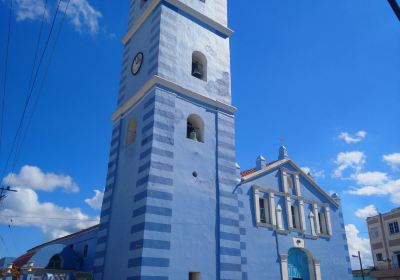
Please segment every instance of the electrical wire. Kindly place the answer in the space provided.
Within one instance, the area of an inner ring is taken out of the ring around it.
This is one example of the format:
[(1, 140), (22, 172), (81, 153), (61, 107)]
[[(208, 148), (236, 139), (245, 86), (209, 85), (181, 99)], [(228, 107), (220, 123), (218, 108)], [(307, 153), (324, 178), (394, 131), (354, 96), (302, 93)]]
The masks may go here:
[(61, 20), (60, 26), (56, 34), (55, 41), (52, 48), (47, 65), (46, 66), (43, 78), (40, 85), (38, 93), (35, 100), (33, 104), (32, 111), (28, 119), (27, 124), (25, 128), (25, 131), (22, 136), (17, 147), (14, 157), (13, 164), (11, 170), (12, 175), (14, 171), (19, 159), (19, 155), (20, 155), (29, 129), (34, 115), (40, 99), (44, 86), (46, 80), (48, 75), (49, 69), (54, 57), (58, 41), (64, 24), (70, 1), (70, 0), (67, 3), (63, 13), (63, 16)]
[(13, 0), (10, 0), (8, 26), (7, 38), (6, 43), (6, 52), (4, 68), (4, 75), (3, 88), (0, 112), (0, 155), (1, 153), (2, 145), (3, 133), (4, 115), (5, 107), (5, 103), (7, 86), (8, 66), (9, 56), (9, 52), (11, 33), (12, 14), (13, 6)]
[(22, 130), (25, 118), (28, 108), (33, 92), (38, 76), (39, 72), (45, 56), (48, 47), (50, 42), (51, 36), (53, 32), (60, 7), (62, 0), (59, 0), (56, 11), (53, 18), (50, 29), (42, 54), (41, 54), (37, 68), (35, 72), (34, 78), (32, 82), (32, 85), (29, 90), (25, 102), (21, 118), (20, 119), (18, 127), (12, 143), (10, 153), (9, 153), (6, 161), (5, 166), (2, 172), (1, 178), (3, 178), (7, 169), (15, 148), (16, 148), (17, 143)]
[(73, 221), (90, 222), (99, 222), (99, 220), (97, 219), (87, 219), (69, 218), (51, 217), (28, 216), (10, 215), (0, 215), (0, 217), (12, 219), (14, 218), (15, 220), (16, 218), (23, 219), (39, 219), (50, 220), (69, 221)]

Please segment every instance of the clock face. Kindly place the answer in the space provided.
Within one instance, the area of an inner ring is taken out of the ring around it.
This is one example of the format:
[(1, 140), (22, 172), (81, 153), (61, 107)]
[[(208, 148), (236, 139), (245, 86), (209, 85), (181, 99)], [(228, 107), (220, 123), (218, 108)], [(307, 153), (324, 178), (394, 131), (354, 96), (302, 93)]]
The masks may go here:
[(139, 52), (135, 57), (133, 61), (131, 70), (133, 75), (135, 75), (139, 72), (143, 62), (143, 57), (144, 59), (143, 53)]

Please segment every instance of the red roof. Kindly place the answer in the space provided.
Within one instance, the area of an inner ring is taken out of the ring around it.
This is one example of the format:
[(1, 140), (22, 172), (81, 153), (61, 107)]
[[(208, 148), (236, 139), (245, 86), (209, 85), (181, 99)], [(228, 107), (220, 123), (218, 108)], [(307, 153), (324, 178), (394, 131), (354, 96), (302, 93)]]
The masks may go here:
[(256, 172), (257, 171), (256, 168), (254, 168), (241, 172), (241, 176), (244, 177)]
[(19, 268), (23, 267), (31, 258), (37, 251), (37, 248), (36, 250), (32, 250), (19, 257), (13, 262), (13, 266)]

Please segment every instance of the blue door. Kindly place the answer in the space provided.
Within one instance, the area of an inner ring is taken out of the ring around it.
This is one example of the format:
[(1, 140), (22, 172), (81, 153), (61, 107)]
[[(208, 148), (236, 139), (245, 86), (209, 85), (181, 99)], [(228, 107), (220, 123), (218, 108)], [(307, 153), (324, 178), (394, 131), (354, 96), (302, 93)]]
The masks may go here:
[(289, 280), (310, 280), (309, 263), (309, 259), (307, 255), (303, 250), (295, 248), (293, 248), (289, 250), (288, 259), (288, 268)]

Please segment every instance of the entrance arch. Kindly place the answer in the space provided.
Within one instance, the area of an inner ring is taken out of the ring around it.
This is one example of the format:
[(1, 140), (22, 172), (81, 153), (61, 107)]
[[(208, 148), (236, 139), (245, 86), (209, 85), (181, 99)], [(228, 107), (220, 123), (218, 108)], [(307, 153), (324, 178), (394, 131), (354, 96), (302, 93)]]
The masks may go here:
[(311, 273), (312, 264), (312, 260), (305, 250), (303, 250), (299, 248), (291, 248), (288, 253), (288, 279), (291, 280), (311, 280), (315, 277), (310, 277)]

